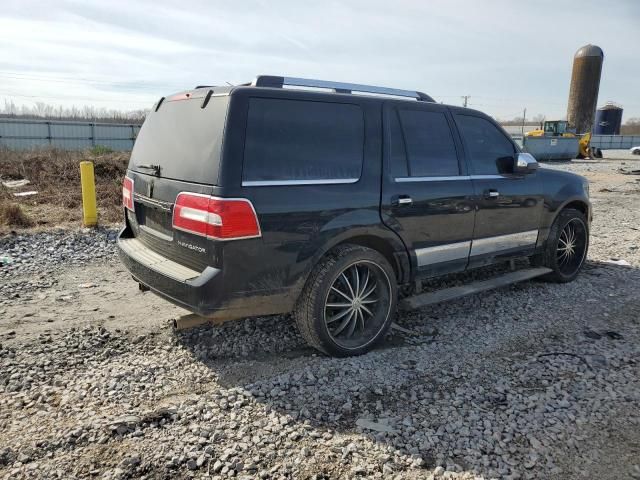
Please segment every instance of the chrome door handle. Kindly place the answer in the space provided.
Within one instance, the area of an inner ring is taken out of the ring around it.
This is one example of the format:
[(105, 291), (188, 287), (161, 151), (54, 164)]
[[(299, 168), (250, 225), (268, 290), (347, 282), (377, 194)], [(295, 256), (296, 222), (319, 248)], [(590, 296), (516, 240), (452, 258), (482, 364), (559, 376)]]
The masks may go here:
[(395, 198), (392, 202), (392, 204), (398, 206), (407, 205), (411, 205), (413, 202), (412, 198), (408, 196), (404, 195)]
[(497, 190), (491, 189), (485, 191), (485, 198), (496, 198), (500, 196), (499, 192)]

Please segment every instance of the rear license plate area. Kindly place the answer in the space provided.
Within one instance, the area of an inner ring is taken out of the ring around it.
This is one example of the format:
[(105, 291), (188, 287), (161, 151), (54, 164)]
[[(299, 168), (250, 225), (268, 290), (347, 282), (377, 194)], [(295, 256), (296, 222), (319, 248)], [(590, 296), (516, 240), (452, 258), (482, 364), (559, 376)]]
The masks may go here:
[(144, 230), (152, 230), (166, 236), (172, 237), (172, 216), (171, 211), (142, 204), (136, 204), (136, 210), (138, 213), (138, 222), (141, 227), (145, 227)]

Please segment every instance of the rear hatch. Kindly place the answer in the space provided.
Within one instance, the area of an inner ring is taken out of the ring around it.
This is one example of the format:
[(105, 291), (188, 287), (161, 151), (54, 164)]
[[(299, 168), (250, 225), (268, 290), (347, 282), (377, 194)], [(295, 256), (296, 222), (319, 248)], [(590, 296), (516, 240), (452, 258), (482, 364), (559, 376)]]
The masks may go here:
[(159, 101), (148, 115), (138, 135), (130, 159), (125, 186), (132, 180), (133, 192), (132, 208), (125, 209), (133, 235), (150, 248), (165, 257), (199, 271), (207, 265), (216, 264), (212, 243), (204, 236), (174, 228), (172, 221), (174, 206), (179, 193), (184, 192), (202, 195), (211, 195), (213, 186), (217, 185), (225, 124), (229, 99), (228, 95), (214, 95), (211, 90), (201, 89), (175, 95)]

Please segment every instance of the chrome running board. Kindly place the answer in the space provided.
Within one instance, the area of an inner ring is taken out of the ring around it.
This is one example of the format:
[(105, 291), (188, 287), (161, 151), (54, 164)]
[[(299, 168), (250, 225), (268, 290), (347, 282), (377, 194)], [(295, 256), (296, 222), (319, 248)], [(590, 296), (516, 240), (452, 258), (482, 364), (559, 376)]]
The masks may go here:
[(458, 286), (419, 294), (403, 299), (399, 302), (399, 309), (404, 311), (418, 309), (430, 305), (463, 297), (488, 290), (498, 288), (544, 275), (551, 272), (551, 269), (543, 267), (529, 268), (507, 273), (485, 280), (470, 283), (466, 285)]

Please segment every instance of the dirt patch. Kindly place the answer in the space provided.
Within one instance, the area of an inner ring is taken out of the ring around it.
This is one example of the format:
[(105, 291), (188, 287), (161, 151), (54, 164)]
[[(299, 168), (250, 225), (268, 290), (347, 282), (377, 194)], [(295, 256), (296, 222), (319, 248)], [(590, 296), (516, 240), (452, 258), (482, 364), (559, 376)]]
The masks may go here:
[[(0, 185), (0, 211), (8, 209), (15, 212), (17, 206), (22, 212), (25, 218), (31, 218), (32, 222), (14, 223), (10, 222), (11, 218), (0, 217), (0, 234), (12, 229), (23, 229), (41, 226), (78, 226), (82, 220), (82, 204), (79, 163), (87, 159), (94, 163), (99, 222), (103, 224), (117, 223), (121, 221), (121, 183), (126, 171), (130, 152), (116, 152), (100, 154), (96, 151), (67, 151), (55, 149), (34, 150), (22, 152), (0, 149), (0, 177), (3, 181), (28, 179), (30, 183), (17, 188), (8, 188)], [(38, 191), (35, 195), (17, 197), (13, 194), (28, 191)]]

